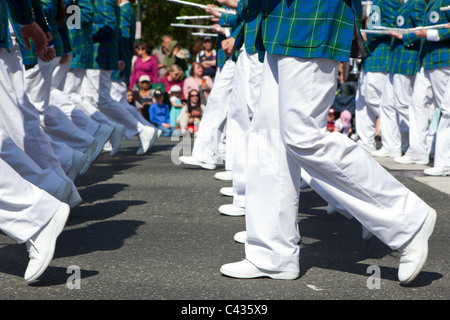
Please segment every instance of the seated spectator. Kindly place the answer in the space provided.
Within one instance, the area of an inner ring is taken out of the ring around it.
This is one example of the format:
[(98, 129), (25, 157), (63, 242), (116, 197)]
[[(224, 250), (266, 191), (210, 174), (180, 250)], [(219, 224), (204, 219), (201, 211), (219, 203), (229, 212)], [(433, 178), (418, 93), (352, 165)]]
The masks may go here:
[(185, 79), (183, 88), (184, 96), (187, 97), (190, 91), (194, 89), (199, 91), (202, 101), (206, 104), (210, 93), (214, 84), (212, 79), (208, 76), (203, 75), (203, 66), (197, 62), (193, 62), (191, 66), (190, 73), (191, 76)]
[(198, 129), (199, 124), (203, 114), (205, 107), (205, 105), (201, 103), (201, 99), (200, 94), (198, 90), (191, 90), (188, 95), (187, 104), (183, 108), (178, 118), (178, 122), (180, 127), (180, 131), (183, 136), (188, 132), (196, 136)]
[(177, 122), (178, 117), (181, 111), (184, 104), (181, 98), (182, 93), (181, 91), (181, 87), (177, 85), (175, 85), (171, 87), (171, 91), (169, 93), (171, 106), (170, 111), (170, 121), (172, 128), (175, 128), (179, 126)]
[[(165, 87), (165, 90), (167, 93), (171, 91), (172, 86), (177, 85), (183, 88), (183, 84), (184, 82), (181, 78), (183, 71), (178, 65), (172, 65), (169, 69), (168, 73), (165, 77), (161, 78), (158, 82), (163, 83)], [(182, 101), (184, 98), (182, 93), (182, 95)]]
[(138, 56), (133, 66), (129, 87), (136, 91), (139, 80), (142, 75), (148, 75), (151, 83), (156, 83), (158, 80), (158, 63), (156, 57), (152, 55), (153, 45), (145, 43), (137, 45), (137, 52)]
[(150, 77), (147, 75), (142, 75), (139, 80), (139, 88), (137, 101), (140, 103), (141, 107), (141, 115), (147, 120), (149, 120), (149, 117), (148, 110), (150, 106), (153, 102), (153, 91), (151, 88)]
[(208, 36), (203, 38), (203, 49), (196, 56), (196, 62), (200, 63), (204, 67), (203, 75), (208, 76), (212, 79), (214, 79), (217, 70), (216, 65), (216, 50), (213, 49), (212, 45), (213, 45), (211, 37)]
[(128, 88), (127, 91), (127, 102), (131, 105), (135, 107), (142, 115), (141, 110), (142, 106), (137, 100), (136, 95), (137, 97), (137, 92), (133, 91), (132, 89)]
[(185, 56), (184, 52), (181, 51), (181, 47), (177, 40), (172, 40), (169, 45), (168, 52), (168, 53), (164, 59), (164, 64), (167, 69), (170, 69), (173, 65), (177, 65), (180, 67), (183, 72), (188, 69), (188, 62)]
[(170, 114), (169, 107), (164, 101), (164, 95), (162, 91), (157, 89), (155, 90), (153, 95), (154, 99), (154, 103), (150, 105), (149, 110), (149, 121), (159, 129), (162, 131), (161, 136), (166, 137), (170, 137), (174, 134), (179, 132), (171, 127), (170, 120)]

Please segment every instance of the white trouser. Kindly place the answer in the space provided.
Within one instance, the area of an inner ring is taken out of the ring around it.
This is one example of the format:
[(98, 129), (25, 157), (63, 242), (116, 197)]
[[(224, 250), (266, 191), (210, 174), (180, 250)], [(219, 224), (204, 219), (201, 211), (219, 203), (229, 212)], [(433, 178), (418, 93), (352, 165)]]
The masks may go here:
[[(0, 94), (1, 98), (0, 109), (0, 128), (13, 140), (15, 144), (27, 154), (40, 168), (53, 170), (58, 176), (67, 181), (70, 181), (62, 167), (61, 159), (57, 158), (53, 151), (49, 138), (40, 126), (39, 114), (28, 98), (24, 90), (24, 81), (22, 65), (22, 59), (19, 48), (13, 38), (13, 44), (9, 52), (5, 49), (0, 49)], [(56, 180), (54, 183), (43, 188), (50, 193), (54, 193), (60, 184)], [(72, 149), (67, 148), (67, 152), (70, 153), (69, 158), (63, 165), (70, 168), (72, 165)]]
[(0, 229), (6, 234), (15, 240), (19, 243), (24, 243), (45, 226), (60, 206), (61, 202), (46, 192), (26, 180), (10, 166), (0, 157)]
[(130, 139), (138, 134), (144, 126), (129, 113), (123, 105), (111, 97), (111, 88), (112, 78), (111, 80), (112, 70), (88, 69), (82, 83), (82, 90), (85, 97), (91, 99), (91, 103), (94, 105), (112, 121), (114, 122), (123, 124), (126, 128), (125, 135), (126, 139)]
[(232, 96), (228, 114), (227, 123), (231, 131), (233, 132), (231, 145), (234, 147), (232, 153), (234, 157), (232, 168), (233, 204), (239, 207), (245, 207), (245, 190), (247, 174), (248, 132), (250, 128), (251, 120), (255, 111), (259, 98), (260, 83), (263, 65), (258, 59), (258, 53), (250, 54), (243, 48), (239, 54), (238, 60), (236, 64)]
[(425, 76), (430, 80), (434, 95), (441, 112), (441, 116), (436, 134), (436, 141), (434, 162), (434, 166), (439, 167), (450, 166), (450, 67), (445, 67), (429, 70), (425, 70)]
[(407, 139), (409, 127), (409, 106), (412, 105), (412, 96), (415, 76), (399, 74), (388, 74), (385, 84), (386, 84), (385, 88), (382, 94), (382, 99), (380, 111), (380, 128), (383, 148), (392, 152), (401, 152), (403, 148), (407, 147), (408, 143)]
[(391, 248), (396, 249), (407, 242), (421, 226), (429, 210), (429, 206), (403, 185), (381, 166), (359, 145), (340, 133), (326, 134), (326, 123), (329, 108), (334, 100), (339, 62), (326, 59), (304, 59), (266, 54), (262, 79), (260, 101), (252, 121), (249, 138), (249, 162), (246, 195), (246, 224), (247, 230), (246, 257), (259, 268), (276, 271), (299, 271), (298, 222), (299, 187), (302, 167), (314, 178), (311, 182), (313, 188), (317, 185), (341, 205), (366, 228)]
[(417, 74), (414, 83), (412, 102), (409, 109), (409, 121), (410, 125), (409, 136), (409, 147), (405, 154), (411, 159), (428, 161), (432, 146), (434, 133), (430, 125), (434, 116), (436, 105), (436, 100), (434, 97), (430, 80), (425, 77), (423, 66)]
[[(208, 100), (199, 128), (194, 144), (192, 152), (192, 156), (198, 160), (210, 164), (218, 163), (219, 157), (218, 147), (221, 140), (222, 134), (225, 129), (228, 110), (231, 99), (231, 93), (233, 85), (235, 67), (236, 63), (230, 59), (228, 59), (220, 72), (220, 76), (215, 78), (214, 86), (209, 96)], [(226, 139), (227, 151), (226, 156), (228, 160), (229, 155), (228, 152), (229, 132), (227, 131)]]
[(66, 181), (59, 176), (49, 168), (42, 168), (18, 146), (15, 143), (4, 131), (0, 129), (0, 157), (6, 162), (26, 180), (53, 195), (57, 190)]
[(380, 115), (380, 106), (382, 93), (384, 88), (387, 75), (387, 72), (365, 72), (362, 69), (359, 79), (355, 105), (355, 122), (356, 130), (360, 139), (358, 142), (369, 152), (376, 150), (375, 132), (377, 119)]
[(55, 68), (59, 64), (60, 56), (47, 63), (38, 58), (38, 64), (25, 71), (25, 90), (33, 104), (39, 112), (41, 119), (41, 125), (44, 129), (46, 133), (50, 135), (54, 140), (65, 142), (69, 147), (83, 152), (93, 143), (94, 139), (91, 135), (81, 130), (59, 109), (55, 106), (50, 104), (50, 95), (52, 83), (52, 75)]
[(53, 89), (64, 90), (65, 83), (68, 72), (69, 72), (72, 59), (72, 54), (70, 54), (70, 56), (68, 60), (64, 63), (63, 64), (59, 63), (58, 64), (53, 71), (52, 78), (52, 83), (51, 88)]
[(84, 79), (86, 75), (86, 70), (77, 68), (75, 69), (70, 69), (67, 75), (64, 87), (64, 92), (69, 96), (71, 100), (78, 108), (86, 113), (90, 117), (96, 121), (100, 123), (115, 127), (116, 123), (112, 121), (105, 115), (101, 112), (92, 104), (91, 100), (85, 98), (82, 89), (82, 84)]
[(98, 129), (99, 129), (100, 123), (94, 120), (90, 117), (81, 109), (76, 106), (72, 101), (70, 97), (64, 92), (54, 87), (51, 92), (50, 97), (50, 101), (51, 105), (55, 106), (64, 113), (67, 118), (72, 121), (75, 126), (82, 131), (92, 136), (94, 136)]
[(81, 130), (92, 136), (94, 136), (98, 129), (100, 124), (91, 118), (81, 109), (76, 106), (71, 100), (70, 96), (64, 92), (65, 84), (70, 67), (72, 56), (70, 56), (69, 60), (63, 64), (58, 64), (55, 68), (52, 75), (52, 80), (50, 96), (50, 104), (56, 106)]

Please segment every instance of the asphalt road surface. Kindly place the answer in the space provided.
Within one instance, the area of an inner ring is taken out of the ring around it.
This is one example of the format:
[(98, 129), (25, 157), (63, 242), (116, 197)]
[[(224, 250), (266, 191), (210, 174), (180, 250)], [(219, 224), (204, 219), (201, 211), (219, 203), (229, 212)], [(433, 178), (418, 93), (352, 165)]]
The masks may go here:
[(361, 226), (355, 219), (349, 220), (339, 214), (326, 215), (326, 203), (310, 187), (301, 191), (299, 222), (301, 236), (301, 277), (293, 281), (274, 280), (265, 278), (248, 280), (235, 279), (222, 276), (219, 271), (221, 264), (238, 261), (244, 258), (244, 246), (233, 241), (234, 233), (245, 230), (245, 218), (219, 215), (218, 206), (230, 203), (232, 199), (219, 194), (220, 187), (231, 186), (231, 182), (215, 180), (214, 173), (224, 170), (222, 165), (213, 171), (173, 163), (181, 145), (169, 138), (160, 138), (145, 156), (135, 156), (138, 140), (125, 141), (117, 156), (102, 155), (85, 175), (77, 178), (76, 184), (84, 202), (72, 211), (65, 229), (58, 239), (54, 260), (38, 281), (28, 285), (23, 278), (28, 259), (25, 245), (19, 245), (0, 232), (0, 300), (130, 300), (183, 301), (175, 309), (176, 313), (200, 312), (201, 302), (238, 301), (349, 300), (446, 300), (450, 298), (449, 266), (450, 256), (450, 177), (430, 179), (422, 175), (422, 169), (416, 166), (397, 167), (388, 159), (379, 160), (398, 179), (438, 211), (438, 222), (430, 242), (429, 258), (421, 274), (409, 285), (400, 285), (397, 279), (398, 253), (391, 250), (377, 239), (365, 243), (361, 238)]

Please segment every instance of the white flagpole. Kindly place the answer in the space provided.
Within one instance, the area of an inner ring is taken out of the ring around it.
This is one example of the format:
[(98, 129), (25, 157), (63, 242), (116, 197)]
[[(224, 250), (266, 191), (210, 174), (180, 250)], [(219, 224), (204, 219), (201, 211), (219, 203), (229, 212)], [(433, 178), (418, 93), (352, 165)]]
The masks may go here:
[(209, 19), (214, 16), (206, 15), (200, 15), (198, 16), (182, 16), (176, 17), (176, 20), (190, 20), (201, 19), (199, 20), (205, 19)]
[(431, 26), (420, 27), (410, 28), (397, 28), (379, 27), (375, 27), (372, 29), (364, 29), (360, 30), (363, 32), (370, 33), (381, 33), (398, 32), (404, 34), (409, 33), (413, 33), (417, 31), (423, 30), (434, 29), (439, 29), (444, 28), (448, 26), (447, 22), (446, 24), (442, 24)]
[[(186, 5), (192, 6), (204, 9), (207, 9), (207, 6), (205, 5), (179, 0), (167, 0), (165, 1)], [(216, 8), (216, 10), (222, 13), (231, 14), (236, 14), (236, 11), (222, 8)]]

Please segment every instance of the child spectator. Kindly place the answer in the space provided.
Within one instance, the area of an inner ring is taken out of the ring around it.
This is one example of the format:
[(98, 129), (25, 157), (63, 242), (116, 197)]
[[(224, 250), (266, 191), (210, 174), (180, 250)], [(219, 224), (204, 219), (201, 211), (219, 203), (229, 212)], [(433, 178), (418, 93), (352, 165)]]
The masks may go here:
[(154, 103), (150, 105), (149, 110), (149, 121), (162, 131), (161, 136), (166, 137), (170, 137), (176, 131), (171, 127), (170, 120), (170, 114), (169, 107), (164, 101), (164, 94), (160, 89), (155, 90), (153, 95), (154, 99)]
[(332, 132), (335, 130), (335, 111), (332, 107), (331, 109), (330, 107), (327, 120), (327, 131)]
[(347, 110), (343, 110), (340, 115), (340, 116), (335, 122), (335, 131), (339, 132), (348, 136), (350, 138), (353, 132), (352, 127), (352, 114)]
[(178, 125), (177, 121), (178, 117), (181, 112), (182, 108), (184, 105), (182, 99), (181, 101), (182, 90), (181, 92), (181, 87), (177, 85), (175, 85), (171, 87), (170, 96), (171, 109), (170, 110), (170, 121), (172, 128), (176, 128)]

